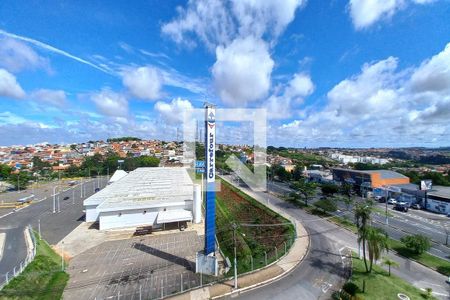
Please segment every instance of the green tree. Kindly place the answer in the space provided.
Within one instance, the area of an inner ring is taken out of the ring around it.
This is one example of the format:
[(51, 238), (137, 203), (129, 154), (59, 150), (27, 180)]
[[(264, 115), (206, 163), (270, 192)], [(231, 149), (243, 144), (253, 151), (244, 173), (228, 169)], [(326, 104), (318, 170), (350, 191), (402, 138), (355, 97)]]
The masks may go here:
[(295, 181), (302, 181), (300, 180), (304, 179), (303, 172), (303, 165), (301, 165), (297, 164), (294, 169), (293, 173), (292, 174), (292, 179)]
[(0, 164), (0, 177), (4, 180), (5, 180), (10, 176), (12, 169), (12, 168), (7, 165), (3, 164)]
[(51, 168), (51, 164), (49, 162), (45, 162), (41, 160), (41, 158), (34, 156), (32, 159), (33, 166), (32, 170), (35, 171), (40, 171), (42, 170)]
[(339, 187), (337, 185), (333, 184), (324, 184), (321, 186), (322, 194), (326, 196), (331, 196), (338, 192), (339, 191)]
[(152, 156), (140, 156), (138, 159), (138, 166), (141, 167), (158, 167), (160, 162), (161, 161), (157, 158)]
[(399, 266), (399, 264), (395, 261), (387, 257), (384, 257), (383, 260), (382, 264), (388, 266), (388, 273), (390, 277), (391, 273), (391, 267), (394, 267), (395, 268)]
[(288, 181), (291, 179), (292, 175), (290, 172), (286, 171), (284, 167), (280, 165), (274, 165), (273, 167), (272, 165), (274, 175), (277, 176), (280, 181)]
[(12, 173), (8, 176), (8, 180), (7, 181), (14, 186), (14, 187), (17, 191), (20, 187), (21, 190), (26, 188), (29, 184), (29, 180), (31, 180), (32, 179), (30, 173), (23, 171), (18, 172), (20, 173)]
[(367, 272), (369, 272), (369, 268), (367, 264), (366, 252), (366, 248), (367, 230), (373, 208), (373, 204), (370, 200), (365, 202), (357, 204), (354, 211), (354, 215), (358, 232), (358, 243), (362, 246), (364, 263)]
[(424, 252), (429, 250), (431, 246), (430, 238), (426, 236), (419, 234), (414, 234), (416, 235), (411, 235), (405, 236), (400, 239), (403, 244), (409, 249), (411, 249), (414, 253), (418, 254), (422, 254)]
[(369, 272), (373, 271), (372, 270), (373, 262), (379, 260), (383, 251), (389, 251), (388, 237), (386, 232), (383, 229), (370, 226), (366, 230), (366, 238), (369, 255), (369, 261), (370, 263), (369, 268)]
[(308, 200), (315, 196), (317, 192), (316, 188), (316, 184), (301, 180), (295, 182), (291, 184), (291, 187), (297, 191), (302, 197), (304, 201), (306, 206), (308, 205)]

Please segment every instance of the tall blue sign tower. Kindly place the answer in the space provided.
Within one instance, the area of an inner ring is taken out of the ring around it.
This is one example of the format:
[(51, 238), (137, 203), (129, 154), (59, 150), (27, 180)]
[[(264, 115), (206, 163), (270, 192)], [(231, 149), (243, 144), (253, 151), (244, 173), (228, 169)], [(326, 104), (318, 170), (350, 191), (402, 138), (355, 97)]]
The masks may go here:
[(205, 244), (204, 255), (209, 255), (215, 253), (215, 171), (215, 153), (216, 129), (215, 106), (206, 103), (205, 108), (205, 158), (206, 180), (206, 196), (205, 231)]

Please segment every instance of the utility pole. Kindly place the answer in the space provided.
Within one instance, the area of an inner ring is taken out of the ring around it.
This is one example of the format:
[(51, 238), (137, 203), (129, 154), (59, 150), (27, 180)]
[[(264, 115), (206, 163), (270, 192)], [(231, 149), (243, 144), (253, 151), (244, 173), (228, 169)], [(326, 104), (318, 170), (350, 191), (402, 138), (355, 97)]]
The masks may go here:
[(237, 267), (237, 263), (236, 246), (236, 232), (237, 226), (234, 222), (232, 226), (233, 227), (233, 231), (234, 247), (234, 289), (236, 289), (238, 288)]

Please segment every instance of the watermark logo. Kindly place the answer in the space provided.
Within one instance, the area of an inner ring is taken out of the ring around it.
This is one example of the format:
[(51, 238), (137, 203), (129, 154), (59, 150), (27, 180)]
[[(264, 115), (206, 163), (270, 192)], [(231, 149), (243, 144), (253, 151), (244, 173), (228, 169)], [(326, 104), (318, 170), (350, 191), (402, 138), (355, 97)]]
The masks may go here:
[[(255, 191), (267, 191), (266, 141), (267, 137), (267, 112), (265, 108), (253, 109), (220, 109), (208, 109), (205, 113), (205, 109), (194, 109), (188, 114), (184, 114), (183, 123), (183, 140), (184, 144), (183, 155), (183, 162), (186, 167), (194, 165), (197, 160), (196, 153), (196, 142), (201, 142), (209, 152), (206, 158), (205, 168), (213, 168), (216, 158), (213, 152), (217, 150), (216, 140), (222, 144), (233, 144), (233, 134), (241, 134), (239, 126), (229, 127), (223, 125), (231, 122), (235, 124), (244, 123), (252, 123), (252, 133), (247, 133), (246, 139), (253, 140), (253, 152), (249, 155), (254, 164), (250, 167), (244, 162), (248, 159), (240, 159), (234, 154), (230, 155), (225, 162), (226, 167), (231, 170), (232, 175), (236, 177), (246, 185)], [(208, 174), (214, 177), (217, 172), (222, 175), (225, 171), (216, 165), (215, 170), (209, 170)], [(215, 132), (209, 135), (205, 139), (205, 135), (209, 131)], [(208, 128), (215, 130), (208, 130)]]

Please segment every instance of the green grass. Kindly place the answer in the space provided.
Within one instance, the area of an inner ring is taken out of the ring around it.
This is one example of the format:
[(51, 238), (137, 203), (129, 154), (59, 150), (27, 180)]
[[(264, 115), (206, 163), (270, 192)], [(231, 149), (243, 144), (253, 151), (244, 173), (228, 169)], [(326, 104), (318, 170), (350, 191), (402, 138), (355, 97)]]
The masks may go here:
[[(390, 299), (397, 299), (397, 294), (402, 293), (407, 295), (413, 300), (415, 299), (420, 300), (426, 299), (426, 293), (411, 285), (395, 275), (388, 276), (388, 272), (378, 266), (374, 265), (373, 268), (372, 273), (366, 273), (363, 260), (355, 256), (351, 259), (353, 261), (351, 282), (355, 283), (359, 289), (357, 296), (361, 299), (369, 300)], [(365, 293), (362, 292), (363, 285), (363, 281), (365, 281)], [(429, 299), (435, 299), (434, 297)]]
[(0, 291), (0, 299), (44, 299), (52, 300), (61, 298), (65, 286), (69, 278), (69, 275), (61, 270), (61, 257), (54, 252), (44, 240), (37, 240), (37, 253), (35, 258), (25, 269), (19, 276), (10, 281), (11, 282)]
[[(373, 207), (373, 211), (378, 213), (384, 216), (386, 215), (386, 213), (385, 209), (382, 209), (378, 207)], [(388, 211), (387, 215), (389, 216), (387, 217), (393, 217), (393, 214), (392, 213)]]
[(396, 240), (390, 239), (390, 247), (399, 254), (407, 258), (413, 259), (417, 261), (430, 268), (434, 269), (438, 272), (446, 276), (450, 276), (450, 261), (437, 257), (426, 252), (421, 254), (417, 254), (413, 252), (402, 243)]
[[(426, 252), (419, 255), (414, 253), (401, 242), (400, 241), (389, 238), (390, 244), (390, 248), (402, 256), (409, 259), (413, 259), (426, 266), (430, 268), (435, 270), (443, 275), (450, 276), (450, 261), (437, 257)], [(299, 205), (299, 207), (312, 214), (322, 217), (329, 217), (328, 220), (357, 234), (357, 229), (355, 224), (349, 220), (342, 217), (331, 216), (331, 215), (323, 212), (315, 208), (310, 206), (306, 207)]]

